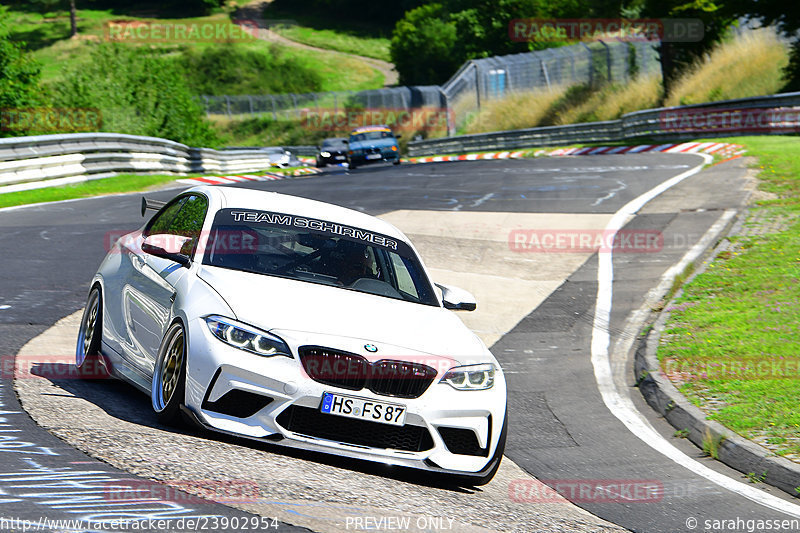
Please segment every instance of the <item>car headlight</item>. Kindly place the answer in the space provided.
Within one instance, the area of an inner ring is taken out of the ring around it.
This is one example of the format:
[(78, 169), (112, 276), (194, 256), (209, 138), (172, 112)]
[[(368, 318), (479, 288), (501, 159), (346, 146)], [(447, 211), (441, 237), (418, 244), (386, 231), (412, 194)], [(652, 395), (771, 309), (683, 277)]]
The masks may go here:
[(279, 355), (292, 357), (291, 352), (283, 340), (278, 337), (266, 332), (231, 319), (212, 315), (205, 318), (206, 323), (214, 336), (226, 343), (237, 348), (259, 355), (269, 357)]
[(490, 363), (484, 364), (455, 367), (447, 371), (441, 380), (442, 383), (446, 383), (458, 390), (483, 390), (490, 389), (494, 384), (495, 366)]
[(331, 153), (326, 151), (319, 152), (321, 156), (327, 158), (331, 156)]

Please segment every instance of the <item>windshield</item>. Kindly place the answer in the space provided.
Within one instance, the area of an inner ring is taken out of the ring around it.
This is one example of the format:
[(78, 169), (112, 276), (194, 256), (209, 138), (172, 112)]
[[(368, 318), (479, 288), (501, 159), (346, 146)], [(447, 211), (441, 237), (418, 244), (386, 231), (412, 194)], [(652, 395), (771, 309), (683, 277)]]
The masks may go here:
[(439, 305), (432, 287), (415, 254), (405, 242), (377, 233), (326, 221), (279, 213), (239, 209), (223, 209), (216, 214), (202, 262), (207, 265), (325, 285), (433, 306)]
[(351, 141), (355, 142), (359, 142), (369, 140), (389, 139), (393, 138), (393, 134), (389, 131), (374, 131), (370, 132), (367, 132), (355, 134), (351, 136)]
[(333, 149), (339, 149), (346, 148), (346, 146), (343, 139), (337, 139), (335, 140), (327, 140), (322, 143), (322, 148)]

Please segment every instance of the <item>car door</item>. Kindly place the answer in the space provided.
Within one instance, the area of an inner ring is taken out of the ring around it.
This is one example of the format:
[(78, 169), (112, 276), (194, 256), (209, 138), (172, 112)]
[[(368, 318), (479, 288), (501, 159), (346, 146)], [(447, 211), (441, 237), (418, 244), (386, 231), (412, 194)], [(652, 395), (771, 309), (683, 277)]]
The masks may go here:
[[(188, 269), (171, 260), (141, 252), (131, 255), (131, 275), (128, 283), (123, 290), (123, 303), (130, 342), (129, 357), (139, 372), (147, 376), (151, 376), (162, 338), (173, 316), (172, 305), (175, 299), (177, 282), (187, 273)], [(207, 212), (208, 202), (203, 195), (191, 194), (179, 198), (160, 211), (143, 232), (143, 239), (151, 235), (160, 235), (191, 238), (182, 247), (181, 252), (192, 257)]]

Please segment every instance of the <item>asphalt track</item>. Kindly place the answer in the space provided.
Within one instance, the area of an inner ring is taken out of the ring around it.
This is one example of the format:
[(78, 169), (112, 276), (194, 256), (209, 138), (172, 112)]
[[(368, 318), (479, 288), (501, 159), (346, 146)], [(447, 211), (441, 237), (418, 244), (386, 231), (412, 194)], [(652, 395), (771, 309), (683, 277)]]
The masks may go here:
[[(704, 520), (790, 518), (732, 493), (664, 457), (635, 437), (609, 412), (598, 392), (589, 356), (597, 281), (597, 256), (590, 258), (545, 300), (491, 348), (509, 375), (511, 425), (506, 455), (529, 473), (553, 484), (573, 480), (625, 480), (662, 486), (659, 498), (602, 503), (595, 498), (572, 498), (582, 507), (610, 521), (636, 531), (686, 531), (688, 518), (696, 518), (702, 531)], [(323, 200), (377, 215), (402, 209), (444, 211), (525, 213), (612, 214), (629, 201), (667, 179), (701, 162), (698, 156), (653, 154), (511, 161), (498, 161), (364, 168), (349, 174), (337, 169), (317, 178), (258, 183), (249, 186)], [(84, 305), (86, 285), (105, 252), (104, 238), (108, 231), (136, 228), (142, 222), (136, 213), (139, 196), (117, 196), (0, 212), (2, 272), (0, 291), (0, 354), (13, 355), (29, 340)], [(661, 275), (729, 208), (738, 208), (744, 197), (743, 169), (735, 162), (715, 167), (685, 181), (647, 205), (625, 228), (663, 232), (665, 246), (657, 253), (615, 254), (614, 305), (609, 329), (613, 345), (621, 339), (629, 312), (638, 308)], [(53, 506), (53, 495), (30, 496), (30, 485), (44, 472), (98, 471), (112, 479), (133, 477), (90, 459), (38, 428), (19, 408), (8, 379), (3, 380), (1, 390), (6, 429), (16, 440), (4, 437), (0, 455), (0, 515), (37, 519), (46, 511), (49, 517), (69, 516), (76, 503)], [(184, 516), (209, 515), (243, 516), (242, 512), (219, 505), (194, 501)], [(651, 415), (634, 389), (630, 396), (659, 432), (668, 437), (675, 431)], [(699, 459), (700, 453), (684, 440), (672, 439), (686, 453)], [(742, 476), (708, 460), (703, 463), (738, 480)], [(173, 191), (151, 195), (166, 200)], [(24, 442), (31, 446), (11, 446), (9, 442)]]

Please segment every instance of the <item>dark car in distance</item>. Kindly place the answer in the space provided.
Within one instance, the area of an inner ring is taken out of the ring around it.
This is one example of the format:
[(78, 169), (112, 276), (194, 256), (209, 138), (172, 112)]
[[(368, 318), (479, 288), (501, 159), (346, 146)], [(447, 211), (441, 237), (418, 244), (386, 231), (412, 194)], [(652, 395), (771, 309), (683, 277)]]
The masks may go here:
[(350, 134), (348, 148), (348, 163), (350, 169), (354, 169), (358, 166), (364, 164), (385, 161), (400, 165), (400, 156), (397, 138), (389, 127), (385, 125), (373, 125), (356, 128)]
[(316, 167), (321, 168), (329, 164), (340, 164), (346, 162), (347, 144), (347, 139), (343, 138), (328, 138), (323, 141), (316, 156)]

